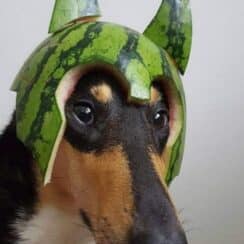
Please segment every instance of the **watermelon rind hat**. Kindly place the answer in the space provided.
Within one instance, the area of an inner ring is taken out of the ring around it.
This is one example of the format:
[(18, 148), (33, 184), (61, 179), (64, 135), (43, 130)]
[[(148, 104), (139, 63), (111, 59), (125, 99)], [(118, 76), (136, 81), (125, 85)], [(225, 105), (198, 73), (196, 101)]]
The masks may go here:
[(163, 161), (166, 171), (164, 179), (168, 185), (179, 174), (184, 148), (186, 124), (186, 111), (184, 91), (179, 73), (184, 74), (190, 54), (192, 35), (192, 21), (189, 0), (163, 0), (157, 13), (145, 30), (143, 34), (126, 27), (112, 23), (100, 22), (95, 19), (100, 16), (99, 6), (97, 0), (56, 0), (49, 31), (51, 35), (37, 47), (22, 67), (15, 80), (11, 90), (17, 91), (16, 108), (16, 124), (17, 136), (32, 153), (43, 177), (43, 184), (50, 183), (56, 155), (66, 127), (66, 120), (64, 110), (65, 104), (81, 77), (95, 67), (105, 69), (116, 75), (128, 89), (128, 100), (143, 104), (150, 100), (150, 89), (154, 81), (158, 81), (164, 89), (170, 113), (170, 134), (162, 156)]

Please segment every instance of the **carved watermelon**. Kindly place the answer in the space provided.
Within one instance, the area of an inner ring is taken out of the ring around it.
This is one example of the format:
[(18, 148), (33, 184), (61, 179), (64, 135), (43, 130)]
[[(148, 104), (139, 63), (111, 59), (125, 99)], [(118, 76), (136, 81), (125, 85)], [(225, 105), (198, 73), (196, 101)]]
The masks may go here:
[[(149, 26), (144, 35), (130, 29), (116, 24), (91, 21), (85, 22), (69, 23), (60, 30), (61, 24), (54, 21), (58, 31), (54, 33), (39, 46), (28, 59), (17, 76), (12, 89), (17, 92), (16, 114), (17, 118), (17, 136), (31, 151), (40, 168), (45, 184), (50, 181), (54, 161), (58, 147), (66, 126), (66, 120), (64, 114), (64, 107), (65, 101), (79, 79), (89, 68), (102, 65), (116, 73), (124, 82), (129, 89), (129, 100), (135, 100), (143, 103), (150, 99), (150, 88), (153, 81), (162, 80), (163, 85), (167, 87), (167, 94), (170, 107), (170, 136), (164, 154), (167, 171), (166, 182), (169, 183), (179, 172), (184, 147), (185, 129), (185, 100), (182, 84), (175, 62), (184, 70), (186, 61), (179, 62), (172, 59), (166, 51), (149, 39), (151, 31)], [(177, 1), (165, 1), (169, 2), (179, 2)]]

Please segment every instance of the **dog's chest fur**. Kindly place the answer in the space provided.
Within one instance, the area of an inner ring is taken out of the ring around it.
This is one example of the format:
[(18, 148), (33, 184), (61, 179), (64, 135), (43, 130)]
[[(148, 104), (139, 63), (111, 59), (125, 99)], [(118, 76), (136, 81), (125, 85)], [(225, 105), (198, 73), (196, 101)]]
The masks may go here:
[[(20, 239), (16, 244), (44, 244), (42, 243), (51, 244), (87, 244), (93, 244), (95, 243), (90, 233), (81, 221), (80, 217), (77, 214), (77, 216), (69, 214), (61, 210), (51, 206), (45, 206), (40, 209), (29, 221), (17, 220), (14, 224), (14, 228), (17, 232)], [(20, 218), (22, 213), (20, 213)]]

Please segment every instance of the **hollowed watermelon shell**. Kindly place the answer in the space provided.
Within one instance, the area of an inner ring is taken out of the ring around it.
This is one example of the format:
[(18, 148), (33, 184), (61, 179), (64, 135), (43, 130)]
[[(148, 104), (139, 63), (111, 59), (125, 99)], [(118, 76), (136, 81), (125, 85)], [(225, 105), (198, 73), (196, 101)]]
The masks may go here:
[(143, 35), (125, 27), (114, 24), (102, 22), (91, 22), (87, 23), (78, 23), (52, 35), (40, 45), (28, 59), (17, 76), (12, 89), (17, 91), (17, 104), (16, 108), (17, 120), (17, 134), (19, 138), (33, 153), (34, 158), (37, 162), (46, 183), (50, 182), (53, 165), (59, 144), (64, 132), (66, 124), (64, 113), (64, 104), (75, 83), (90, 65), (105, 65), (114, 69), (124, 80), (129, 88), (130, 99), (144, 102), (150, 99), (150, 89), (152, 82), (156, 79), (163, 80), (167, 88), (170, 106), (171, 132), (163, 157), (167, 168), (166, 182), (169, 183), (179, 172), (184, 147), (185, 127), (185, 104), (183, 86), (176, 67), (167, 53)]

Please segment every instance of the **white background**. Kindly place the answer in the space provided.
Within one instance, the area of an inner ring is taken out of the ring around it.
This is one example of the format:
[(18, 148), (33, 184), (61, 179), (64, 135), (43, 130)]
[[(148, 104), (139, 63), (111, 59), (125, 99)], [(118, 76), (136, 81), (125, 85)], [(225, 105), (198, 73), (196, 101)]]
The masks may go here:
[[(192, 0), (192, 5), (194, 21), (194, 31), (193, 48), (190, 63), (184, 81), (188, 107), (188, 128), (186, 150), (181, 174), (172, 185), (171, 190), (178, 209), (182, 209), (180, 216), (188, 233), (189, 243), (196, 244), (244, 244), (244, 155), (244, 54), (244, 5), (242, 0)], [(14, 107), (15, 94), (8, 90), (17, 72), (25, 59), (39, 42), (46, 37), (50, 16), (54, 1), (46, 0), (37, 1), (29, 0), (20, 0), (8, 1), (0, 0), (0, 70), (1, 74), (0, 83), (0, 129), (6, 124)], [(123, 24), (142, 31), (159, 5), (160, 0), (99, 0), (104, 15), (103, 19)]]

